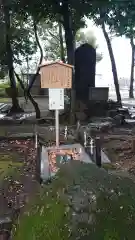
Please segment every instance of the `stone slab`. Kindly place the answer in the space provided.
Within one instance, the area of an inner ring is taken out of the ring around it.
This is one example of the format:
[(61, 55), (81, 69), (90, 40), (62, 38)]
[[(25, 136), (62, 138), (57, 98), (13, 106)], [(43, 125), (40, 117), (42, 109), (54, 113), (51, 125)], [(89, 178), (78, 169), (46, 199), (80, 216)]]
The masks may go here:
[[(41, 178), (43, 181), (47, 181), (49, 178), (54, 176), (55, 174), (50, 173), (49, 161), (48, 157), (48, 153), (49, 151), (54, 150), (55, 152), (55, 147), (51, 147), (45, 148), (47, 147), (42, 146), (41, 159)], [(75, 143), (77, 144), (67, 145), (62, 145), (58, 148), (62, 150), (64, 150), (76, 149), (77, 152), (79, 152), (79, 155), (77, 160), (87, 163), (89, 163), (93, 164), (92, 160), (88, 154), (85, 151), (84, 147), (80, 144), (79, 144)], [(110, 161), (106, 154), (102, 151), (101, 152), (102, 163), (110, 163)], [(58, 150), (57, 148), (56, 151)]]
[[(55, 151), (55, 147), (51, 147), (45, 148), (47, 147), (42, 146), (41, 159), (41, 178), (43, 181), (47, 181), (50, 177), (54, 177), (52, 176), (56, 174), (54, 173), (53, 175), (52, 172), (50, 172), (49, 162), (48, 153), (49, 151), (53, 150)], [(61, 145), (59, 148), (59, 149), (64, 150), (76, 149), (77, 152), (79, 152), (78, 159), (75, 159), (81, 161), (82, 161), (86, 163), (93, 163), (89, 156), (85, 151), (83, 147), (79, 144), (74, 144), (70, 145)], [(56, 149), (57, 152), (59, 150), (57, 149)]]
[(104, 152), (105, 151), (101, 150), (101, 159), (102, 163), (110, 163), (111, 162), (108, 157)]

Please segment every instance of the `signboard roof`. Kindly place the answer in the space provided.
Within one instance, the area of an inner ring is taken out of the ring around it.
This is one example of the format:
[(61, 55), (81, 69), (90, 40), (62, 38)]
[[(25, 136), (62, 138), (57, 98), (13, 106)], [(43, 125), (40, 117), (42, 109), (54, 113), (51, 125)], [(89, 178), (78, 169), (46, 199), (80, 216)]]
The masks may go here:
[(39, 67), (41, 68), (50, 66), (51, 65), (55, 65), (58, 64), (56, 65), (61, 65), (72, 69), (74, 67), (72, 65), (68, 64), (58, 61), (54, 61), (54, 62), (45, 63), (40, 65)]

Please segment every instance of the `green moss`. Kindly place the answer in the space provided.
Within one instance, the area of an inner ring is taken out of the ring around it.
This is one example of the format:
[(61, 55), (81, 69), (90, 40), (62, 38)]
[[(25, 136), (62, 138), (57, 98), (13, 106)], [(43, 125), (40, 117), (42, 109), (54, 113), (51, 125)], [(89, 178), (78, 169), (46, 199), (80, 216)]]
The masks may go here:
[(22, 163), (16, 162), (13, 163), (12, 161), (0, 161), (0, 183), (4, 178), (5, 177), (11, 175), (17, 175), (17, 172), (18, 168), (22, 167), (23, 165)]
[(108, 171), (111, 170), (116, 170), (116, 166), (114, 164), (110, 163), (104, 163), (103, 165), (102, 163), (102, 168), (103, 168)]
[(5, 176), (13, 175), (17, 173), (17, 168), (19, 168), (23, 166), (23, 163), (22, 162), (18, 162), (17, 159), (20, 157), (17, 154), (13, 153), (0, 153), (0, 181), (2, 181), (3, 180)]
[(10, 152), (6, 154), (7, 153), (2, 152), (4, 153), (0, 153), (0, 162), (3, 161), (12, 161), (14, 163), (15, 160), (17, 163), (18, 157), (19, 157), (17, 153), (10, 153)]
[(23, 166), (23, 163), (19, 162), (5, 161), (0, 161), (0, 169), (4, 170), (4, 169), (16, 167), (20, 167)]
[(7, 136), (8, 134), (6, 129), (2, 127), (0, 127), (0, 136), (3, 137)]

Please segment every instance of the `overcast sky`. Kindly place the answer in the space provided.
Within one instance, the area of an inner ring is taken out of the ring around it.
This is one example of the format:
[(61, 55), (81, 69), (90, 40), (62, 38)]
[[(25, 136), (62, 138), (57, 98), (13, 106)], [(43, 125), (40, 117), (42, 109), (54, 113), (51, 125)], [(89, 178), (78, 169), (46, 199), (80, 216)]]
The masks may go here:
[[(119, 78), (124, 77), (129, 79), (130, 77), (131, 56), (131, 49), (129, 40), (124, 37), (114, 37), (112, 41), (112, 45), (117, 67), (118, 75)], [(108, 81), (109, 83), (113, 82), (113, 80), (110, 60), (106, 43), (103, 33), (101, 29), (101, 28), (96, 27), (92, 22), (88, 20), (87, 25), (88, 23), (88, 29), (93, 29), (95, 35), (97, 39), (97, 42), (99, 46), (99, 52), (100, 50), (103, 54), (103, 60), (99, 63), (97, 65), (97, 73), (102, 75), (104, 79), (105, 86)]]

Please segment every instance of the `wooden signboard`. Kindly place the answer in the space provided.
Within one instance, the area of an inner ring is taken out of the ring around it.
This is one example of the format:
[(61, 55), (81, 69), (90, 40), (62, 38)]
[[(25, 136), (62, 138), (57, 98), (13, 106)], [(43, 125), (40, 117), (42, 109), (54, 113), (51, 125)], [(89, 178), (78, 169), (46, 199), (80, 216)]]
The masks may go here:
[(73, 67), (71, 65), (59, 62), (53, 62), (48, 64), (42, 65), (40, 66), (41, 82), (41, 88), (56, 88), (71, 89), (72, 87), (72, 73)]

